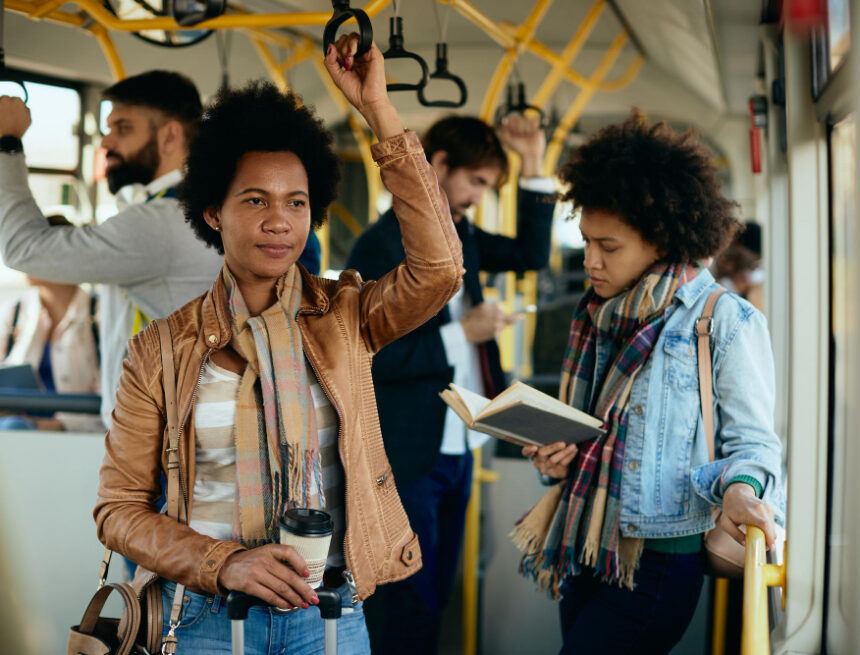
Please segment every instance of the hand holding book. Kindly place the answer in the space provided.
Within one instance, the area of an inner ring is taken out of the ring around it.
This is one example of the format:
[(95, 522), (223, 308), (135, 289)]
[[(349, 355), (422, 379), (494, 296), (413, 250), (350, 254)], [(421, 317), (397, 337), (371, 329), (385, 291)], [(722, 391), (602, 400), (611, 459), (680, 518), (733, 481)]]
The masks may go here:
[(527, 446), (522, 449), (522, 455), (531, 459), (535, 467), (542, 474), (558, 480), (566, 479), (569, 473), (571, 463), (578, 452), (577, 444), (566, 444), (562, 441), (542, 447), (534, 446)]

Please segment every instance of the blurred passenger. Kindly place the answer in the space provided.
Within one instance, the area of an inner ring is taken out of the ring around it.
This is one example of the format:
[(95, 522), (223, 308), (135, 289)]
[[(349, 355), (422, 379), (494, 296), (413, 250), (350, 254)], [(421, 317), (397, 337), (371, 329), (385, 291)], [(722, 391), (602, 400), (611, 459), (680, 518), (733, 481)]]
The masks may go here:
[(321, 267), (321, 244), (314, 230), (310, 230), (307, 241), (298, 261), (305, 267), (307, 271), (313, 275), (319, 275)]
[[(27, 364), (33, 368), (45, 391), (72, 394), (99, 394), (99, 384), (97, 326), (95, 315), (96, 305), (95, 298), (78, 286), (50, 282), (26, 276), (31, 288), (21, 297), (0, 307), (0, 343), (3, 366)], [(66, 430), (80, 432), (103, 432), (104, 427), (98, 415), (58, 413), (52, 416), (0, 416), (0, 430), (15, 429)], [(58, 215), (46, 218), (51, 225), (72, 225), (64, 216)]]
[[(506, 314), (498, 305), (484, 301), (479, 272), (525, 271), (544, 267), (548, 262), (555, 193), (553, 180), (540, 176), (546, 140), (536, 121), (513, 115), (497, 131), (477, 118), (452, 116), (433, 124), (423, 139), (425, 151), (444, 192), (463, 247), (465, 271), (461, 290), (433, 319), (380, 351), (373, 360), (373, 374), (384, 444), (393, 468), (397, 487), (413, 528), (419, 535), (424, 561), (423, 571), (405, 581), (383, 587), (365, 606), (374, 653), (436, 653), (441, 614), (452, 589), (463, 534), (465, 513), (471, 491), (472, 453), (489, 438), (479, 433), (468, 433), (459, 417), (443, 403), (438, 394), (452, 382), (491, 398), (506, 387), (495, 336), (520, 317)], [(516, 238), (492, 234), (474, 226), (465, 214), (480, 202), (486, 190), (498, 187), (509, 173), (505, 145), (522, 159), (518, 198), (519, 223)], [(355, 268), (367, 279), (376, 278), (397, 267), (405, 255), (401, 232), (393, 212), (389, 211), (360, 236), (347, 259), (346, 268)]]
[(177, 652), (187, 655), (231, 653), (230, 625), (224, 604), (210, 599), (238, 589), (294, 613), (272, 613), (268, 607), (253, 607), (244, 626), (249, 653), (321, 653), (324, 629), (314, 590), (308, 585), (306, 562), (294, 547), (279, 543), (279, 519), (291, 507), (326, 508), (335, 525), (324, 582), (337, 587), (345, 606), (354, 609), (337, 622), (341, 652), (370, 652), (361, 602), (381, 584), (409, 576), (421, 567), (420, 547), (397, 495), (380, 434), (370, 368), (374, 351), (433, 316), (458, 289), (462, 272), (461, 250), (446, 205), (416, 134), (405, 131), (386, 93), (383, 57), (378, 47), (355, 59), (358, 35), (343, 36), (324, 60), (331, 77), (380, 140), (371, 148), (393, 202), (409, 253), (400, 266), (375, 282), (366, 283), (350, 270), (334, 282), (309, 275), (297, 261), (311, 229), (323, 223), (340, 178), (331, 135), (293, 93), (283, 95), (270, 83), (256, 83), (241, 91), (222, 90), (192, 146), (181, 196), (187, 219), (201, 239), (224, 254), (224, 266), (209, 292), (169, 316), (177, 375), (177, 405), (190, 410), (180, 429), (181, 474), (189, 493), (190, 523), (188, 527), (156, 511), (160, 474), (165, 460), (163, 391), (159, 337), (153, 325), (131, 341), (107, 443), (95, 515), (100, 540), (161, 576), (166, 634), (174, 597), (183, 607)]
[(221, 258), (202, 243), (184, 221), (175, 193), (187, 153), (187, 143), (197, 130), (202, 106), (194, 83), (176, 72), (152, 71), (124, 79), (103, 92), (104, 98), (114, 103), (107, 120), (110, 131), (101, 142), (107, 153), (107, 183), (112, 194), (131, 184), (145, 184), (145, 201), (130, 205), (100, 225), (51, 228), (38, 207), (28, 187), (27, 170), (21, 139), (31, 123), (29, 110), (20, 98), (0, 97), (0, 257), (7, 266), (42, 280), (67, 284), (100, 283), (100, 319), (102, 420), (108, 426), (128, 339), (152, 318), (165, 316), (206, 290), (221, 265)]
[(774, 513), (783, 514), (780, 441), (774, 431), (774, 367), (768, 329), (763, 315), (736, 294), (725, 294), (716, 305), (712, 330), (713, 392), (716, 422), (716, 461), (710, 462), (701, 419), (695, 326), (711, 293), (720, 288), (703, 263), (729, 241), (738, 227), (733, 204), (722, 195), (709, 152), (689, 134), (679, 135), (661, 123), (650, 126), (636, 113), (625, 122), (604, 128), (581, 147), (560, 173), (568, 188), (565, 198), (582, 211), (580, 227), (586, 245), (585, 268), (592, 284), (574, 313), (559, 398), (604, 420), (606, 435), (577, 446), (560, 443), (522, 451), (555, 486), (516, 526), (515, 540), (525, 551), (521, 570), (560, 601), (564, 653), (668, 653), (681, 638), (695, 611), (703, 580), (703, 533), (713, 526), (712, 509), (721, 508), (720, 526), (742, 544), (744, 524), (761, 527), (771, 548), (776, 538)]
[(739, 233), (729, 246), (718, 255), (714, 264), (715, 274), (719, 282), (729, 290), (743, 297), (761, 311), (764, 306), (764, 289), (765, 273), (761, 263), (761, 228), (757, 223), (750, 221), (745, 223), (743, 231)]

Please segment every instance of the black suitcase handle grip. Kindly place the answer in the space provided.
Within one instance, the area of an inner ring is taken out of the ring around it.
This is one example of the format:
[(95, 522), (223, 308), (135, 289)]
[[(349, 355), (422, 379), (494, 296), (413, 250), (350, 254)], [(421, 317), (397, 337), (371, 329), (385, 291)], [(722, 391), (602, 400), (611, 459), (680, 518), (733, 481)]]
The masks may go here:
[[(230, 620), (239, 620), (243, 621), (247, 619), (250, 607), (258, 605), (267, 607), (269, 603), (258, 598), (239, 591), (231, 591), (227, 597), (227, 615)], [(340, 594), (334, 589), (322, 587), (314, 591), (320, 600), (318, 607), (323, 619), (339, 619), (342, 613), (341, 603), (342, 599)]]

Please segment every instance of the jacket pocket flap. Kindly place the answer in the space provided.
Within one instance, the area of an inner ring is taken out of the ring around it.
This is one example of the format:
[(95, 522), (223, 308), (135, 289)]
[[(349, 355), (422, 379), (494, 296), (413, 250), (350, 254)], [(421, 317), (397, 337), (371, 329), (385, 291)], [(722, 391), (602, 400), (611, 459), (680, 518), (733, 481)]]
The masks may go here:
[(414, 532), (411, 540), (403, 547), (400, 558), (402, 563), (408, 567), (413, 566), (421, 562), (421, 555), (418, 537)]

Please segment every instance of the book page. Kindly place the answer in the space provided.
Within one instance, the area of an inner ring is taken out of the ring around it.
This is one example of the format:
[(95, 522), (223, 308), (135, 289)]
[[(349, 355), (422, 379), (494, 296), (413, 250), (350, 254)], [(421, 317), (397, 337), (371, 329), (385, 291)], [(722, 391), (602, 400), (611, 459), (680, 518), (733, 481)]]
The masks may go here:
[(466, 426), (471, 427), (473, 423), (473, 418), (468, 409), (456, 392), (455, 392), (450, 389), (446, 389), (439, 393), (439, 395), (442, 399), (459, 417), (465, 424)]
[(480, 415), (472, 414), (479, 420), (518, 403), (522, 403), (549, 413), (555, 414), (591, 427), (602, 428), (602, 421), (588, 414), (570, 406), (521, 382), (517, 381), (493, 400)]
[[(490, 400), (477, 393), (452, 383), (448, 386), (460, 399), (472, 418), (477, 417), (486, 406), (490, 404)], [(472, 422), (470, 419), (467, 424)]]

